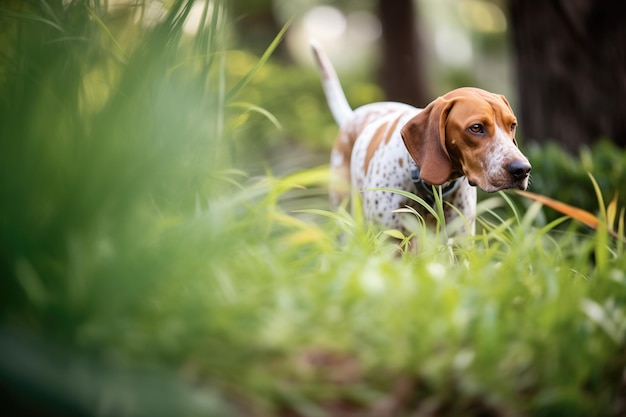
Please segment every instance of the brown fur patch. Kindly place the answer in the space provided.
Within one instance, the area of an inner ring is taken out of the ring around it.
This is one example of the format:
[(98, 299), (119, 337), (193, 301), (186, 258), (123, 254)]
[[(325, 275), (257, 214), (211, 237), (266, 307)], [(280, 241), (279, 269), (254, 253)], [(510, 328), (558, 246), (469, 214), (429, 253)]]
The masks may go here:
[(397, 125), (399, 122), (399, 118), (396, 118), (391, 125), (390, 127), (388, 123), (383, 123), (376, 131), (369, 144), (367, 149), (366, 156), (364, 164), (364, 172), (367, 173), (371, 159), (376, 151), (381, 145), (384, 141), (385, 144), (389, 142), (392, 136), (395, 132)]
[(364, 163), (363, 171), (367, 174), (371, 159), (376, 151), (378, 149), (385, 138), (385, 133), (387, 130), (387, 123), (380, 125), (374, 134), (368, 146)]

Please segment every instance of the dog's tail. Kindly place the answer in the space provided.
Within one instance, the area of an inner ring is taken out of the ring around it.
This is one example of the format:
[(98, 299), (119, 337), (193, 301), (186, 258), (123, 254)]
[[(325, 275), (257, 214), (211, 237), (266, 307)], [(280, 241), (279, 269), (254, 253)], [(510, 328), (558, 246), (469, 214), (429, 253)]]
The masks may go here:
[(322, 84), (330, 110), (337, 124), (341, 127), (349, 118), (352, 114), (352, 110), (347, 100), (335, 70), (330, 61), (317, 41), (310, 39), (310, 45), (321, 76)]

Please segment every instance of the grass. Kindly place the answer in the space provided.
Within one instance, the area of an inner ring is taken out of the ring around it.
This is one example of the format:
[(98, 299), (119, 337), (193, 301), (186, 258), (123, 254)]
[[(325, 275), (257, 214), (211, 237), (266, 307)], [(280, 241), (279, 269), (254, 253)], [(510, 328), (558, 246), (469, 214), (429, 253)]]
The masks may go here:
[[(388, 233), (367, 226), (359, 214), (327, 210), (321, 200), (327, 180), (326, 167), (301, 170), (285, 176), (253, 175), (241, 169), (240, 144), (230, 139), (249, 128), (241, 116), (256, 107), (242, 105), (234, 94), (246, 85), (226, 72), (228, 28), (225, 2), (212, 2), (198, 36), (185, 35), (182, 28), (193, 3), (174, 1), (162, 22), (148, 30), (138, 30), (133, 7), (113, 16), (92, 2), (9, 3), (1, 10), (0, 137), (0, 375), (7, 402), (25, 414), (100, 415), (322, 416), (327, 415), (517, 415), (556, 416), (621, 415), (624, 411), (622, 378), (626, 324), (626, 259), (623, 244), (604, 228), (583, 235), (575, 228), (557, 228), (561, 219), (545, 225), (539, 203), (519, 210), (504, 192), (481, 202), (478, 235), (451, 241), (419, 231), (420, 253), (400, 256)], [(614, 220), (619, 210), (610, 203), (601, 211)]]

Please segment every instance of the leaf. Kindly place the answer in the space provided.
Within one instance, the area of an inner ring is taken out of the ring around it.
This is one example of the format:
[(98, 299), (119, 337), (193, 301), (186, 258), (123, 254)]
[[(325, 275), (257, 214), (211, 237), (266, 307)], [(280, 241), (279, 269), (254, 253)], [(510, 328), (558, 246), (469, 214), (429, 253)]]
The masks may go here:
[(396, 229), (388, 229), (390, 230), (385, 230), (383, 233), (391, 237), (399, 240), (403, 240), (406, 238), (402, 232)]
[[(597, 199), (599, 206), (599, 210), (601, 215), (604, 216), (606, 215), (606, 211), (604, 199), (600, 188), (599, 185), (592, 174), (588, 172), (588, 176), (589, 176), (595, 191)], [(604, 220), (606, 220), (606, 217), (604, 217)]]
[[(117, 49), (121, 57), (125, 56), (124, 55), (124, 50), (121, 45), (117, 40), (109, 28), (95, 12), (95, 11), (90, 8), (86, 3), (85, 7), (91, 17), (96, 21), (98, 25), (107, 36), (109, 38), (110, 38), (114, 45)], [(125, 61), (125, 59), (122, 60)]]
[(401, 195), (420, 204), (436, 219), (439, 224), (440, 222), (440, 218), (437, 212), (433, 208), (430, 204), (420, 197), (410, 192), (398, 189), (382, 187), (375, 188), (371, 188), (363, 191), (382, 191), (389, 192)]
[(603, 306), (590, 299), (583, 299), (581, 302), (581, 309), (591, 321), (597, 324), (616, 344), (620, 345), (623, 338), (623, 331), (611, 318)]
[(282, 40), (293, 19), (293, 18), (286, 23), (278, 34), (274, 39), (256, 64), (234, 87), (229, 91), (225, 100), (227, 102), (231, 101), (239, 92), (243, 87), (247, 85), (266, 62)]
[[(541, 203), (576, 220), (577, 220), (590, 227), (597, 230), (599, 226), (602, 222), (598, 217), (587, 211), (553, 199), (545, 196), (526, 191), (518, 190), (513, 190), (518, 194), (522, 196)], [(607, 231), (615, 238), (626, 241), (626, 238), (622, 235), (614, 231), (611, 227), (607, 227)], [(605, 213), (607, 213), (606, 209), (604, 209), (604, 203), (600, 200), (600, 204)], [(598, 184), (591, 177), (595, 187)], [(599, 188), (596, 187), (596, 192), (599, 192)], [(598, 198), (601, 200), (601, 193)]]
[(282, 130), (282, 126), (276, 117), (272, 113), (261, 107), (251, 103), (243, 102), (233, 102), (228, 104), (229, 107), (243, 108), (247, 112), (253, 111), (258, 113), (266, 117), (278, 130)]
[(14, 12), (4, 9), (0, 10), (0, 16), (11, 19), (18, 19), (29, 20), (42, 23), (51, 27), (57, 30), (62, 33), (66, 33), (63, 27), (59, 25), (59, 23), (42, 17), (30, 14), (18, 13)]
[(597, 229), (600, 223), (599, 218), (593, 214), (587, 211), (553, 199), (542, 195), (526, 191), (515, 190), (516, 193), (524, 197), (538, 202), (583, 223), (592, 228)]
[(608, 204), (606, 213), (607, 225), (610, 230), (614, 230), (613, 228), (616, 220), (617, 212), (618, 194), (616, 193), (610, 203)]

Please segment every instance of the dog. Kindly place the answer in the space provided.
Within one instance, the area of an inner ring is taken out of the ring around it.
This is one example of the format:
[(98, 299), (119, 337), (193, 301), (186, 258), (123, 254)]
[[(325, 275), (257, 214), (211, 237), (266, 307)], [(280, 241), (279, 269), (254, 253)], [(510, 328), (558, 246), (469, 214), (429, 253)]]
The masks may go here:
[[(339, 128), (339, 134), (331, 153), (330, 164), (331, 176), (329, 190), (331, 205), (336, 208), (356, 192), (360, 193), (364, 217), (370, 223), (375, 223), (385, 229), (395, 229), (407, 234), (411, 232), (398, 209), (410, 207), (419, 213), (425, 224), (432, 228), (437, 224), (433, 209), (438, 196), (442, 199), (443, 213), (447, 226), (457, 218), (458, 229), (451, 233), (474, 234), (477, 198), (476, 186), (489, 193), (511, 188), (527, 190), (531, 168), (529, 161), (518, 148), (515, 137), (517, 120), (507, 99), (503, 96), (472, 87), (458, 88), (434, 100), (422, 109), (398, 102), (378, 102), (365, 105), (354, 110), (349, 105), (333, 66), (321, 48), (315, 41), (311, 41), (312, 52), (319, 71), (329, 108)], [(380, 188), (403, 190), (421, 198), (419, 202), (403, 193), (384, 190)]]

